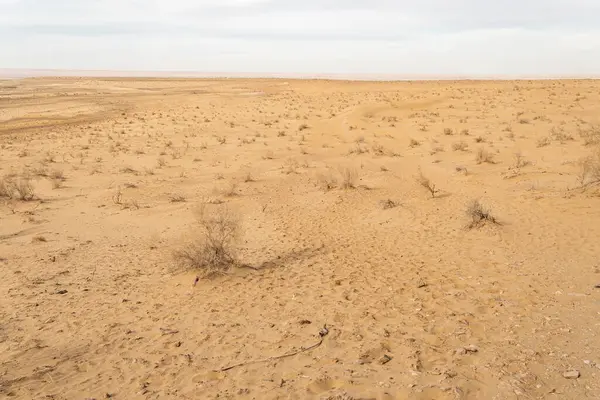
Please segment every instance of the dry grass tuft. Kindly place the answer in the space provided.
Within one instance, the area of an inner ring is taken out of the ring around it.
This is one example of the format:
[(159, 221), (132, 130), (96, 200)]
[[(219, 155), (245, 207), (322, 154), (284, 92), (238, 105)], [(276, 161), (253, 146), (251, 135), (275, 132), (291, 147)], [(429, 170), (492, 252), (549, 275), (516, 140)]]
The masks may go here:
[(9, 177), (3, 177), (0, 181), (0, 198), (17, 199), (17, 200), (28, 201), (34, 200), (36, 197), (34, 188), (31, 182), (30, 178), (25, 177), (15, 180)]
[(595, 153), (589, 156), (584, 158), (579, 161), (579, 171), (577, 177), (581, 187), (583, 187), (595, 184), (600, 183), (600, 147), (595, 152)]
[(452, 149), (455, 151), (466, 151), (468, 148), (468, 144), (464, 141), (460, 141), (452, 144)]
[(358, 178), (358, 172), (355, 168), (351, 167), (339, 167), (338, 171), (341, 177), (340, 187), (343, 189), (352, 189), (356, 188), (356, 182)]
[(225, 206), (220, 206), (208, 212), (204, 203), (195, 213), (196, 223), (194, 230), (196, 237), (183, 248), (174, 252), (174, 258), (179, 265), (185, 268), (204, 271), (205, 276), (212, 276), (226, 273), (234, 266), (238, 264), (236, 253), (239, 237), (240, 224), (239, 218), (235, 215)]
[(496, 218), (492, 215), (490, 211), (483, 206), (478, 200), (472, 200), (468, 205), (466, 211), (467, 216), (471, 217), (471, 221), (468, 227), (470, 229), (481, 226), (489, 222), (493, 224), (499, 224)]
[(440, 191), (436, 188), (435, 184), (430, 181), (430, 179), (424, 176), (421, 170), (419, 170), (419, 173), (417, 177), (416, 176), (416, 181), (423, 187), (428, 190), (432, 197), (433, 198), (435, 198), (436, 194)]
[(394, 208), (398, 206), (398, 203), (390, 199), (388, 199), (380, 201), (381, 207), (385, 210)]
[(586, 129), (581, 129), (580, 127), (579, 134), (584, 141), (584, 145), (591, 145), (600, 144), (600, 125), (592, 125)]
[(477, 150), (476, 156), (476, 160), (477, 164), (486, 163), (494, 163), (493, 154), (492, 154), (488, 151), (482, 147)]
[(327, 191), (334, 189), (337, 185), (338, 181), (336, 177), (332, 172), (332, 171), (329, 170), (325, 173), (319, 173), (316, 178), (317, 180), (318, 185), (322, 190)]

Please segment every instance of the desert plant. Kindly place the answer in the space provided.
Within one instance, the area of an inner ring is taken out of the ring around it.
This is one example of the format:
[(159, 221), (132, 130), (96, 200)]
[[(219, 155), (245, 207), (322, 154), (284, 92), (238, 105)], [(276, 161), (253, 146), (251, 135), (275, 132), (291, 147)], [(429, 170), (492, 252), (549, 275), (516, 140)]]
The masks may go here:
[(543, 147), (550, 145), (551, 141), (549, 137), (542, 137), (537, 140), (536, 144), (538, 148)]
[(471, 218), (471, 223), (467, 226), (470, 228), (481, 226), (486, 223), (499, 224), (496, 218), (492, 215), (490, 211), (483, 206), (478, 200), (472, 200), (467, 206), (466, 212), (467, 216)]
[(118, 187), (112, 197), (112, 200), (114, 204), (121, 205), (122, 203), (122, 191), (120, 187)]
[(225, 273), (237, 264), (236, 250), (238, 243), (240, 226), (238, 217), (225, 206), (220, 206), (209, 213), (204, 203), (196, 212), (196, 225), (193, 233), (197, 236), (184, 247), (174, 252), (174, 259), (183, 267), (201, 270), (208, 276)]
[(486, 163), (492, 163), (494, 162), (493, 158), (493, 154), (489, 153), (487, 150), (482, 147), (477, 150), (476, 156), (476, 160), (477, 164)]
[(521, 152), (516, 152), (514, 155), (515, 162), (514, 167), (515, 169), (519, 169), (526, 166), (530, 165), (530, 162), (527, 160), (525, 158), (522, 154)]
[(455, 151), (466, 151), (468, 148), (468, 144), (464, 141), (460, 141), (452, 144), (452, 149)]
[(35, 191), (30, 179), (26, 177), (23, 177), (16, 181), (11, 180), (9, 185), (9, 189), (12, 194), (9, 197), (18, 199), (24, 201), (30, 201), (35, 199)]
[(352, 189), (356, 187), (356, 182), (358, 178), (358, 173), (356, 169), (351, 167), (339, 167), (338, 171), (341, 177), (340, 187), (343, 189)]
[(181, 194), (172, 194), (170, 198), (170, 202), (174, 203), (185, 202), (186, 200), (185, 196)]
[(589, 128), (585, 129), (580, 128), (579, 133), (584, 142), (584, 145), (594, 145), (600, 143), (600, 125), (591, 125)]
[(328, 191), (334, 189), (337, 185), (337, 179), (333, 173), (329, 170), (325, 173), (321, 173), (317, 175), (317, 180), (319, 187), (323, 190)]
[(453, 130), (450, 128), (445, 128), (443, 132), (445, 136), (446, 135), (453, 135)]
[(384, 210), (394, 208), (398, 206), (398, 204), (394, 201), (390, 199), (388, 199), (380, 201), (381, 206)]
[(421, 170), (419, 170), (419, 172), (416, 178), (416, 181), (423, 187), (428, 190), (432, 197), (433, 198), (435, 198), (435, 196), (439, 191), (436, 187), (434, 183), (432, 183), (430, 179), (424, 176)]
[(594, 154), (584, 158), (579, 161), (579, 171), (577, 177), (581, 187), (582, 187), (598, 183), (600, 183), (600, 147)]
[(413, 139), (411, 138), (409, 142), (409, 146), (412, 147), (416, 147), (420, 145), (421, 143), (415, 139)]

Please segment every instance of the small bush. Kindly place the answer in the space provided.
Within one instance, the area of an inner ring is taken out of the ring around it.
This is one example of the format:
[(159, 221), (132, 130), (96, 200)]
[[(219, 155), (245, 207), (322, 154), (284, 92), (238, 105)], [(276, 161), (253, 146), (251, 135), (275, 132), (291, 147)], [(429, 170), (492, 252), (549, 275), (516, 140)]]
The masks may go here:
[(586, 129), (580, 129), (579, 133), (584, 142), (584, 145), (594, 145), (600, 143), (600, 125), (593, 125)]
[(337, 179), (335, 175), (330, 171), (325, 172), (327, 173), (321, 173), (317, 175), (317, 180), (319, 187), (323, 190), (328, 191), (334, 189), (337, 185)]
[(481, 226), (489, 222), (489, 223), (498, 224), (497, 219), (491, 214), (489, 210), (484, 207), (478, 200), (472, 200), (468, 205), (466, 211), (467, 216), (471, 218), (471, 221), (468, 227), (472, 228)]
[(23, 201), (30, 201), (35, 199), (35, 193), (34, 188), (29, 178), (22, 178), (17, 181), (10, 181), (9, 190), (12, 194), (8, 197), (12, 198), (16, 198)]
[(600, 183), (600, 148), (592, 155), (584, 158), (579, 161), (579, 171), (577, 176), (579, 182), (582, 187), (589, 185)]
[(380, 202), (381, 205), (384, 210), (394, 208), (398, 206), (398, 204), (392, 200), (391, 199), (387, 199)]
[(489, 153), (486, 149), (480, 147), (477, 151), (476, 156), (476, 160), (477, 164), (486, 163), (492, 163), (494, 162), (493, 158), (493, 154)]
[(537, 140), (536, 144), (538, 148), (547, 146), (551, 144), (551, 141), (549, 137), (542, 137)]
[(450, 128), (445, 128), (443, 132), (445, 136), (446, 135), (453, 135), (453, 130)]
[(204, 203), (196, 212), (196, 225), (194, 229), (195, 238), (183, 248), (174, 252), (174, 259), (183, 267), (203, 271), (208, 276), (227, 273), (233, 266), (238, 265), (236, 253), (238, 243), (240, 226), (238, 217), (231, 212), (226, 206), (219, 206), (209, 214)]
[(468, 148), (468, 144), (464, 141), (459, 141), (461, 142), (456, 142), (452, 144), (452, 149), (455, 151), (466, 151)]
[(417, 177), (416, 176), (416, 181), (423, 187), (428, 190), (432, 197), (433, 198), (435, 198), (435, 196), (439, 191), (436, 187), (434, 183), (431, 182), (429, 178), (425, 177), (422, 172), (419, 169), (419, 173)]
[(415, 139), (413, 139), (411, 138), (409, 142), (409, 146), (412, 147), (416, 147), (421, 145), (421, 143)]
[(355, 168), (347, 167), (342, 167), (338, 169), (341, 176), (341, 181), (340, 185), (342, 189), (352, 189), (356, 187), (356, 182), (358, 178), (358, 173)]

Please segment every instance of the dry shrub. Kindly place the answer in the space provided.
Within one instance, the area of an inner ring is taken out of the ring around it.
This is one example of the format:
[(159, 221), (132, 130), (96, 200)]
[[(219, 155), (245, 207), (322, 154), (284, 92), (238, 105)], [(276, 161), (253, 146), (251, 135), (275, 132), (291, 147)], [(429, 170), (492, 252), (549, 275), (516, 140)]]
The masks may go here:
[(16, 199), (24, 201), (30, 201), (35, 199), (35, 191), (30, 179), (26, 177), (21, 178), (15, 181), (15, 180), (9, 177), (5, 177), (0, 180), (0, 198), (2, 197), (12, 199)]
[(468, 144), (464, 141), (460, 141), (452, 144), (452, 149), (455, 151), (466, 151), (468, 148)]
[(584, 158), (579, 161), (579, 171), (577, 175), (579, 183), (582, 187), (594, 184), (600, 183), (600, 147), (595, 152), (595, 153), (589, 156)]
[(409, 146), (412, 147), (416, 147), (421, 145), (421, 143), (415, 139), (413, 139), (411, 138), (409, 142)]
[(356, 182), (358, 178), (358, 173), (356, 169), (351, 167), (340, 167), (338, 171), (339, 171), (341, 178), (340, 188), (345, 189), (352, 189), (356, 187)]
[(514, 155), (515, 162), (514, 167), (515, 169), (519, 169), (523, 167), (525, 167), (531, 164), (531, 162), (527, 160), (526, 159), (522, 154), (521, 152), (516, 152)]
[(2, 177), (0, 180), (0, 198), (9, 198), (9, 199), (13, 197), (13, 187), (14, 183), (12, 179), (8, 177)]
[(325, 173), (319, 173), (316, 178), (317, 180), (318, 186), (323, 190), (328, 191), (334, 189), (337, 185), (338, 181), (336, 176), (332, 173), (333, 172), (329, 170)]
[(549, 137), (542, 137), (537, 140), (536, 144), (538, 148), (547, 146), (551, 144), (551, 141)]
[(483, 206), (478, 200), (472, 200), (468, 205), (466, 211), (467, 216), (471, 217), (471, 221), (468, 226), (470, 229), (475, 227), (479, 227), (487, 223), (499, 224), (496, 218), (492, 215), (490, 211)]
[(240, 227), (239, 218), (226, 206), (219, 206), (209, 211), (204, 203), (195, 213), (196, 223), (194, 230), (195, 238), (183, 248), (174, 252), (174, 258), (179, 265), (185, 268), (203, 271), (207, 277), (226, 273), (234, 266), (238, 264), (236, 253), (238, 244)]
[(417, 177), (416, 176), (416, 181), (423, 187), (429, 191), (433, 199), (435, 196), (439, 191), (436, 187), (435, 184), (430, 181), (430, 179), (424, 176), (421, 170), (419, 170), (419, 173)]
[(477, 164), (486, 163), (492, 163), (494, 162), (493, 158), (493, 154), (492, 154), (488, 151), (482, 147), (477, 150), (476, 156), (476, 160)]
[(389, 209), (391, 209), (397, 207), (398, 205), (396, 202), (390, 199), (388, 199), (380, 201), (381, 206), (384, 210)]
[(579, 133), (584, 142), (584, 145), (591, 145), (600, 144), (600, 125), (591, 125), (589, 128), (585, 129), (580, 128)]

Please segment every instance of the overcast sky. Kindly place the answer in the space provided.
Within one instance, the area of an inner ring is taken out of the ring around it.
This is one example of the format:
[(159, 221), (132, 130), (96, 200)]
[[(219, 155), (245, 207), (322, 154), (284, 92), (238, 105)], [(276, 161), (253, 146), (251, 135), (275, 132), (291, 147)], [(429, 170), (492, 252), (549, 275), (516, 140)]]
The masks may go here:
[(0, 0), (0, 68), (71, 69), (275, 73), (438, 75), (517, 75), (530, 76), (567, 75), (600, 75), (600, 0), (239, 0)]

